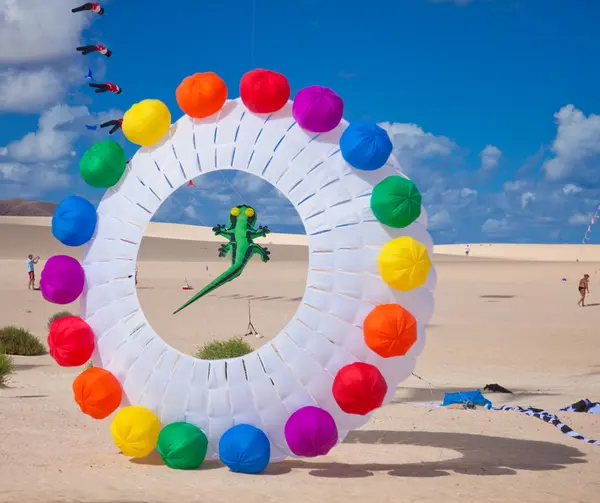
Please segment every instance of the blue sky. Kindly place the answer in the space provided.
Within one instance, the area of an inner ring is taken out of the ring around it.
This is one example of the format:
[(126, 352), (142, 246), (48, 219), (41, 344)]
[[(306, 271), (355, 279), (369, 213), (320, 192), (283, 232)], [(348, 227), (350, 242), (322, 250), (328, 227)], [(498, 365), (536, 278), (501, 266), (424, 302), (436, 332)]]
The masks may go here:
[[(329, 86), (344, 98), (346, 120), (374, 120), (387, 128), (403, 170), (414, 179), (423, 194), (435, 242), (580, 242), (600, 199), (600, 72), (598, 63), (600, 2), (591, 0), (378, 0), (374, 2), (311, 0), (288, 1), (256, 0), (254, 31), (252, 24), (253, 0), (213, 2), (180, 1), (177, 8), (155, 0), (142, 3), (122, 0), (105, 1), (106, 15), (70, 14), (77, 0), (27, 1), (2, 0), (0, 10), (0, 198), (19, 197), (57, 201), (74, 192), (98, 201), (102, 192), (86, 187), (77, 176), (77, 160), (89, 145), (106, 136), (106, 132), (88, 132), (83, 125), (121, 116), (132, 104), (146, 98), (158, 98), (168, 105), (175, 119), (181, 115), (173, 92), (183, 77), (196, 72), (215, 71), (227, 82), (231, 98), (236, 98), (240, 77), (254, 67), (270, 68), (288, 76), (293, 93), (312, 83)], [(221, 222), (242, 195), (274, 231), (302, 233), (302, 227), (289, 203), (276, 190), (245, 174), (226, 173), (227, 182), (218, 172), (198, 181), (199, 189), (181, 188), (156, 215), (159, 220), (212, 225)], [(90, 65), (96, 79), (113, 81), (125, 89), (121, 95), (92, 95), (83, 77)], [(110, 60), (97, 55), (82, 57), (74, 49), (79, 44), (101, 42), (115, 52)], [(590, 243), (600, 243), (600, 228), (590, 234)], [(136, 150), (119, 135), (130, 156)]]

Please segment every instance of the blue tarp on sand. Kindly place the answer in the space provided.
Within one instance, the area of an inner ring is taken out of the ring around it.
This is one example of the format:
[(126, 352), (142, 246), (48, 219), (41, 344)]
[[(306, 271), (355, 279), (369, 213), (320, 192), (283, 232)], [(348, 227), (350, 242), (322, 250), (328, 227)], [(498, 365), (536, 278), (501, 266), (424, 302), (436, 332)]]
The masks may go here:
[(483, 396), (480, 390), (476, 390), (474, 391), (469, 391), (449, 393), (445, 393), (443, 404), (443, 406), (447, 406), (453, 404), (466, 404), (471, 403), (475, 405), (485, 406), (486, 408), (491, 409), (493, 404), (487, 399)]

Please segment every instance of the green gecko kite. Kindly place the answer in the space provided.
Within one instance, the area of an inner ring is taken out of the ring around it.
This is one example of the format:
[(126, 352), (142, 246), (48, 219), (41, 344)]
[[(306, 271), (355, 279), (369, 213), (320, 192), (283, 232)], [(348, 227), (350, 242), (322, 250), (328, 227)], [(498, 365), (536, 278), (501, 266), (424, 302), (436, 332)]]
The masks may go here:
[(253, 242), (254, 238), (264, 237), (271, 232), (266, 226), (253, 227), (257, 218), (256, 211), (252, 207), (241, 205), (231, 209), (228, 229), (223, 225), (218, 225), (212, 229), (215, 235), (225, 237), (229, 240), (229, 244), (222, 244), (219, 249), (219, 257), (224, 257), (231, 251), (231, 266), (196, 294), (172, 314), (177, 313), (197, 300), (230, 281), (240, 276), (246, 266), (253, 255), (258, 254), (265, 263), (270, 260), (270, 253), (267, 248)]

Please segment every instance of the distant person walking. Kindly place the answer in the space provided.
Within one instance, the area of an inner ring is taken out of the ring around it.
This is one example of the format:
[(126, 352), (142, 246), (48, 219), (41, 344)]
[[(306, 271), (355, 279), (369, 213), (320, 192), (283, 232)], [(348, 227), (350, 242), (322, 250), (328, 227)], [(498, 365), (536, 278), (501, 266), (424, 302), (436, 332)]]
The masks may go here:
[(38, 262), (40, 257), (39, 256), (35, 257), (30, 253), (27, 260), (27, 266), (29, 281), (28, 290), (35, 290), (35, 266)]
[(470, 252), (470, 245), (467, 244), (465, 248), (465, 255), (468, 256), (469, 256)]
[(585, 303), (584, 303), (586, 295), (589, 295), (589, 274), (585, 274), (581, 280), (580, 280), (578, 289), (581, 296), (581, 297), (578, 303), (578, 306), (585, 307)]

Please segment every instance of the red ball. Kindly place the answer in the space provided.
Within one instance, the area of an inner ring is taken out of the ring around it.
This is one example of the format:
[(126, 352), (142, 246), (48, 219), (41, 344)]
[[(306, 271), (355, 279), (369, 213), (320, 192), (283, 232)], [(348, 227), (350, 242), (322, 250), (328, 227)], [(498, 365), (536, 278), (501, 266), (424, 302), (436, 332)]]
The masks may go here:
[(242, 78), (240, 84), (240, 96), (245, 106), (253, 113), (273, 113), (283, 108), (290, 98), (291, 93), (290, 86), (286, 77), (281, 74), (269, 70), (259, 69), (255, 69), (245, 74)]
[(80, 366), (85, 364), (91, 357), (95, 345), (93, 332), (89, 325), (79, 317), (73, 316), (56, 319), (51, 325), (47, 341), (50, 349), (50, 354), (60, 366), (67, 367)]
[(357, 362), (346, 366), (339, 370), (334, 380), (332, 389), (334, 397), (340, 408), (348, 414), (365, 415), (381, 406), (388, 389), (387, 383), (377, 367), (361, 362)]

